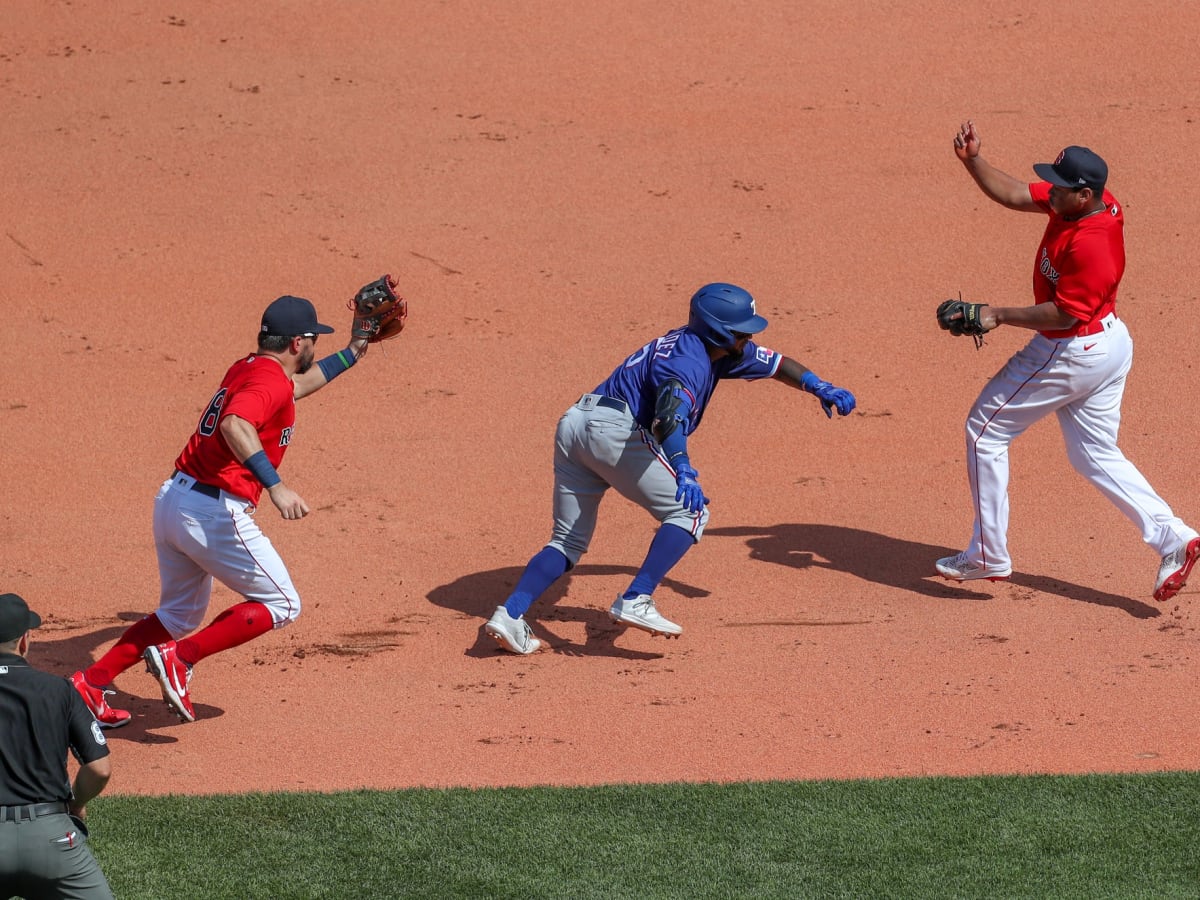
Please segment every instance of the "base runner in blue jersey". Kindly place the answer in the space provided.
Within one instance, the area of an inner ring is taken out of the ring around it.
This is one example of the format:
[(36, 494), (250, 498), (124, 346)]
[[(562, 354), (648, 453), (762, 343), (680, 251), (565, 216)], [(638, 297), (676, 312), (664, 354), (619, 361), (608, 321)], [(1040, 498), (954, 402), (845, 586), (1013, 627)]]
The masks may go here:
[(655, 634), (678, 638), (683, 628), (658, 613), (652, 592), (701, 536), (709, 517), (708, 502), (688, 454), (687, 439), (699, 425), (719, 380), (737, 378), (748, 380), (771, 378), (816, 395), (827, 417), (849, 415), (857, 405), (852, 393), (822, 380), (797, 361), (755, 343), (750, 337), (766, 329), (768, 321), (756, 313), (753, 297), (743, 288), (723, 282), (703, 286), (691, 297), (689, 323), (648, 342), (623, 361), (606, 380), (571, 406), (557, 424), (554, 463), (553, 531), (549, 543), (529, 561), (513, 592), (484, 627), (503, 649), (519, 654), (535, 653), (544, 643), (533, 635), (524, 616), (536, 599), (586, 553), (595, 530), (600, 501), (610, 487), (647, 510), (661, 523), (642, 565), (627, 590), (617, 596), (608, 613), (613, 620)]

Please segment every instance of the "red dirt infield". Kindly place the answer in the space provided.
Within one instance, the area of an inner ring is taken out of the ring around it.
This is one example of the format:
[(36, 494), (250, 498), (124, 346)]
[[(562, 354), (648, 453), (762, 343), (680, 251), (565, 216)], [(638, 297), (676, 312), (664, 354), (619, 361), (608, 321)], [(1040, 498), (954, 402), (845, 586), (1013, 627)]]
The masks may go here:
[[(1055, 422), (1043, 421), (1013, 445), (1011, 583), (957, 586), (930, 576), (935, 558), (960, 549), (971, 529), (961, 424), (980, 386), (1028, 335), (1002, 328), (980, 350), (937, 331), (932, 310), (946, 295), (1024, 305), (1041, 220), (989, 204), (956, 161), (950, 143), (962, 119), (975, 119), (989, 160), (1021, 178), (1072, 142), (1090, 145), (1110, 162), (1110, 187), (1126, 208), (1129, 263), (1119, 305), (1138, 347), (1125, 399), (1122, 447), (1182, 518), (1200, 524), (1189, 397), (1195, 393), (1197, 207), (1190, 187), (1200, 115), (1199, 5), (1072, 1), (1035, 11), (1005, 3), (700, 3), (178, 2), (8, 0), (0, 12), (1, 159), (9, 201), (0, 246), (5, 367), (0, 404), (0, 590), (20, 592), (45, 619), (30, 659), (64, 675), (88, 663), (158, 600), (150, 501), (229, 363), (252, 348), (261, 309), (279, 293), (306, 295), (345, 338), (351, 292), (389, 270), (411, 302), (407, 332), (300, 407), (283, 475), (314, 509), (301, 523), (259, 511), (306, 602), (298, 623), (198, 665), (192, 691), (200, 721), (177, 724), (143, 671), (121, 675), (114, 700), (136, 718), (114, 733), (114, 793), (162, 793), (1200, 769), (1198, 583), (1164, 605), (1150, 599), (1158, 559), (1124, 518), (1070, 469)], [(858, 395), (858, 412), (831, 423), (813, 399), (773, 382), (722, 386), (691, 446), (713, 513), (707, 534), (657, 593), (660, 609), (686, 629), (674, 642), (612, 627), (605, 611), (642, 559), (655, 522), (618, 496), (607, 499), (592, 552), (530, 615), (548, 650), (528, 659), (499, 654), (481, 627), (549, 533), (552, 433), (559, 414), (637, 346), (684, 321), (689, 293), (713, 279), (746, 285), (771, 323), (761, 340)], [(209, 617), (237, 599), (216, 588)]]

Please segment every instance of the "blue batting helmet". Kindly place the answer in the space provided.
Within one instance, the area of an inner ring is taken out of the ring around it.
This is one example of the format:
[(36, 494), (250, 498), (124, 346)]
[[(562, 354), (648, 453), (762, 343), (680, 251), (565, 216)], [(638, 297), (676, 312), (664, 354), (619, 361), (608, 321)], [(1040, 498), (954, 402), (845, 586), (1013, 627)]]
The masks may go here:
[(755, 334), (764, 330), (769, 325), (765, 318), (756, 314), (754, 300), (749, 292), (738, 286), (726, 283), (711, 283), (700, 288), (691, 298), (690, 307), (689, 328), (696, 333), (707, 343), (720, 349), (731, 349), (736, 341), (734, 333)]

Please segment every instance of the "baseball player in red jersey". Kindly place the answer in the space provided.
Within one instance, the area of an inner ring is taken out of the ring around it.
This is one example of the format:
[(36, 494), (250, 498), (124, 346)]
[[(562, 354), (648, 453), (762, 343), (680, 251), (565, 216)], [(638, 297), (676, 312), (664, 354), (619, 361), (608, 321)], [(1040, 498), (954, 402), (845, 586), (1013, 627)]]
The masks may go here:
[(1177, 517), (1117, 446), (1121, 402), (1134, 347), (1127, 327), (1117, 314), (1117, 289), (1125, 268), (1123, 209), (1107, 189), (1107, 163), (1088, 148), (1071, 145), (1052, 162), (1033, 166), (1041, 181), (1028, 184), (991, 166), (980, 154), (980, 139), (973, 122), (966, 122), (953, 139), (954, 151), (981, 190), (991, 199), (1010, 209), (1049, 215), (1033, 266), (1034, 305), (1023, 307), (982, 306), (978, 317), (984, 331), (1005, 324), (1035, 330), (1036, 334), (984, 387), (966, 421), (967, 470), (975, 512), (973, 534), (965, 552), (936, 561), (937, 572), (951, 580), (1006, 579), (1012, 570), (1008, 547), (1008, 445), (1032, 424), (1052, 412), (1057, 415), (1072, 466), (1106, 496), (1141, 530), (1143, 539), (1161, 558), (1153, 592), (1154, 599), (1166, 601), (1183, 588), (1200, 551), (1200, 534)]
[[(97, 662), (71, 679), (100, 724), (111, 729), (128, 723), (130, 712), (110, 707), (105, 696), (114, 677), (143, 660), (159, 682), (165, 702), (186, 722), (196, 719), (189, 689), (193, 666), (210, 655), (237, 646), (297, 619), (301, 601), (282, 559), (252, 518), (264, 490), (283, 518), (298, 521), (310, 512), (305, 500), (282, 481), (277, 471), (293, 436), (296, 401), (313, 393), (356, 363), (366, 350), (366, 338), (354, 338), (349, 346), (313, 364), (318, 336), (335, 330), (319, 322), (310, 300), (284, 295), (271, 303), (262, 316), (257, 352), (232, 364), (155, 498), (153, 526), (161, 583), (159, 609), (132, 625)], [(197, 632), (207, 612), (214, 577), (244, 598)]]

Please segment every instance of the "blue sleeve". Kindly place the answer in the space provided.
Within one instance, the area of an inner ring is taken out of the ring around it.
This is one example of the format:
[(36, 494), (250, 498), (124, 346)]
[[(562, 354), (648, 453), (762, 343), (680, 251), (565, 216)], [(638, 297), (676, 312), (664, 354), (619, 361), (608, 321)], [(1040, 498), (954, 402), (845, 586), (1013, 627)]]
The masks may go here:
[(738, 378), (746, 380), (753, 380), (775, 376), (782, 361), (782, 355), (768, 348), (757, 345), (752, 341), (748, 341), (742, 357), (721, 373), (720, 378)]
[(686, 357), (682, 357), (663, 361), (654, 367), (652, 378), (655, 396), (659, 387), (668, 380), (673, 378), (679, 381), (688, 393), (693, 404), (701, 391), (701, 386), (710, 369), (707, 359), (702, 362)]

